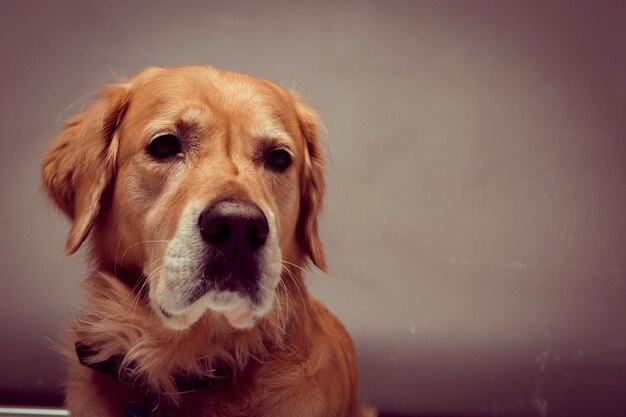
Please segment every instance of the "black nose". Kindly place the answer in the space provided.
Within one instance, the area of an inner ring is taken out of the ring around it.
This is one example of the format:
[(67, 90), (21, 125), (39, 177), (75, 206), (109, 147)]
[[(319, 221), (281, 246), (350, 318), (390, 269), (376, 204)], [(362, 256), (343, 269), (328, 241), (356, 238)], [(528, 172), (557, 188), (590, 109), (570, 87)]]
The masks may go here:
[(267, 219), (261, 209), (255, 204), (249, 201), (227, 200), (222, 200), (206, 208), (199, 217), (199, 228), (204, 241), (221, 250), (224, 255), (232, 259), (253, 254), (265, 244), (269, 231)]

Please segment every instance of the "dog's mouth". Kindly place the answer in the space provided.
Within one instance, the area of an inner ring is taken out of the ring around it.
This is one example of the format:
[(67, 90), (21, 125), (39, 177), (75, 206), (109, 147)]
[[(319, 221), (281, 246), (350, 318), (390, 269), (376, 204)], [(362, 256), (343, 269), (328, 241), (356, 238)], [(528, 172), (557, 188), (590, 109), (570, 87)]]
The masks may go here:
[[(245, 308), (233, 309), (220, 312), (233, 328), (242, 330), (252, 328), (261, 316), (257, 314), (252, 310)], [(202, 314), (199, 315), (191, 310), (184, 313), (176, 314), (168, 312), (161, 307), (159, 311), (166, 326), (176, 330), (182, 330), (187, 328), (197, 321)]]
[(230, 302), (229, 296), (233, 293), (237, 293), (244, 297), (248, 297), (253, 304), (260, 304), (260, 283), (263, 277), (260, 268), (259, 256), (255, 256), (237, 255), (235, 250), (235, 256), (224, 256), (223, 253), (215, 251), (208, 252), (205, 256), (205, 266), (202, 271), (201, 279), (197, 281), (195, 286), (190, 290), (189, 301), (190, 304), (200, 299), (209, 291), (214, 291), (223, 294), (220, 303), (226, 303)]
[(207, 310), (223, 314), (234, 328), (248, 328), (254, 325), (258, 317), (266, 312), (270, 290), (267, 283), (268, 278), (262, 269), (261, 256), (253, 256), (225, 257), (221, 252), (205, 250), (200, 258), (204, 258), (200, 268), (192, 267), (193, 265), (168, 262), (167, 254), (161, 279), (164, 284), (156, 306), (167, 326), (179, 329), (187, 328), (192, 324)]
[[(214, 264), (200, 270), (199, 275), (189, 272), (173, 271), (166, 268), (158, 281), (155, 292), (151, 296), (154, 310), (160, 314), (166, 326), (176, 329), (186, 329), (198, 320), (205, 312), (210, 311), (223, 315), (234, 328), (243, 329), (253, 327), (256, 321), (270, 310), (273, 300), (275, 287), (280, 277), (273, 276), (264, 271), (260, 271), (261, 263), (255, 263), (246, 267), (229, 268), (227, 273), (220, 275), (215, 275)], [(242, 275), (241, 270), (256, 273)]]
[(155, 310), (159, 312), (165, 325), (173, 329), (180, 330), (188, 328), (200, 318), (205, 312), (210, 311), (223, 315), (233, 328), (240, 329), (245, 329), (253, 327), (259, 318), (263, 316), (270, 308), (272, 304), (272, 297), (265, 297), (265, 302), (261, 304), (255, 303), (248, 297), (235, 292), (211, 290), (181, 310), (173, 311), (160, 304), (155, 305)]

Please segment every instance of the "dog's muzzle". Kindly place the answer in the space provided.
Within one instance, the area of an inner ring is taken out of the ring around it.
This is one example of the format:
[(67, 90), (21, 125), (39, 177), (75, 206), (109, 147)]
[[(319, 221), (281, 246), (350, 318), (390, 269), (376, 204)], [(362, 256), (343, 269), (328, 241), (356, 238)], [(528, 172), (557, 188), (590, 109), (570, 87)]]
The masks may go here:
[(269, 227), (267, 219), (262, 210), (254, 202), (238, 200), (222, 200), (208, 206), (198, 217), (198, 227), (206, 248), (205, 269), (203, 275), (203, 282), (197, 296), (201, 296), (203, 292), (209, 289), (215, 289), (219, 291), (235, 291), (247, 295), (254, 301), (258, 301), (259, 259), (259, 253), (266, 243), (269, 232)]

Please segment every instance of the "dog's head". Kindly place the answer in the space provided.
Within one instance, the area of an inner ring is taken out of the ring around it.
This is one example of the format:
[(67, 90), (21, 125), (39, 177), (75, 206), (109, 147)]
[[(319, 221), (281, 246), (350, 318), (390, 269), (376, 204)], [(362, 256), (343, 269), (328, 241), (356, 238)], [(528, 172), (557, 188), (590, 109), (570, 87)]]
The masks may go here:
[(110, 271), (135, 271), (145, 279), (152, 308), (169, 328), (186, 329), (206, 312), (224, 315), (235, 328), (247, 328), (269, 311), (285, 264), (303, 265), (308, 256), (318, 267), (325, 269), (324, 255), (317, 231), (317, 217), (324, 194), (323, 159), (317, 136), (317, 124), (314, 112), (290, 92), (273, 83), (246, 75), (218, 70), (210, 67), (149, 68), (127, 82), (106, 87), (98, 100), (71, 120), (46, 153), (43, 165), (43, 180), (50, 197), (73, 222), (65, 253), (74, 253), (91, 231), (93, 256), (100, 267)]

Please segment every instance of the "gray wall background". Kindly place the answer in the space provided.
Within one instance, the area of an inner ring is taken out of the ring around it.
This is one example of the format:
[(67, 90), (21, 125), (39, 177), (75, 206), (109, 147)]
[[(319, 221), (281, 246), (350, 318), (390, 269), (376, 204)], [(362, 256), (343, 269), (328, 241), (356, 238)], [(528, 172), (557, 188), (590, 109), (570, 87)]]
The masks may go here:
[(370, 1), (322, 2), (4, 1), (0, 2), (1, 147), (0, 158), (0, 402), (44, 402), (56, 400), (65, 367), (51, 347), (80, 296), (79, 283), (85, 268), (81, 257), (61, 258), (68, 225), (45, 200), (39, 188), (39, 165), (42, 152), (67, 118), (76, 113), (98, 87), (151, 65), (203, 63), (255, 74), (297, 89), (324, 114), (331, 157), (328, 172), (329, 192), (322, 230), (331, 269), (330, 277), (312, 272), (309, 286), (349, 327), (359, 351), (363, 398), (387, 411), (421, 415), (549, 416), (626, 414), (626, 2), (430, 2)]

